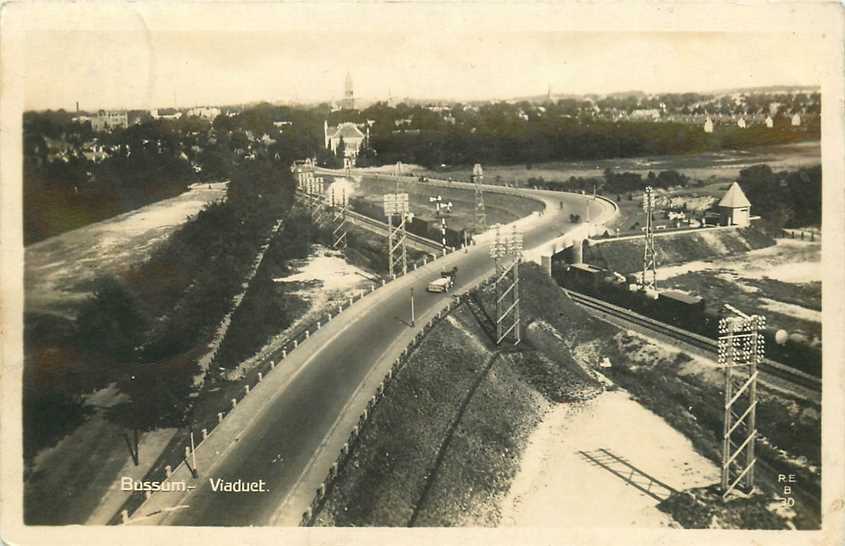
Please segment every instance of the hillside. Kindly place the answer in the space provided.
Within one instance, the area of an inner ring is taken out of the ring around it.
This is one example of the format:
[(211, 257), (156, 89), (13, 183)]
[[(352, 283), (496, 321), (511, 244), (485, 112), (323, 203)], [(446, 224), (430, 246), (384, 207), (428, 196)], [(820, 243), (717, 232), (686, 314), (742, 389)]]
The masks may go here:
[[(730, 255), (772, 246), (776, 241), (757, 227), (752, 226), (747, 228), (697, 232), (686, 232), (663, 235), (655, 238), (659, 266), (663, 266)], [(584, 261), (592, 265), (613, 270), (623, 274), (634, 273), (641, 270), (642, 264), (644, 238), (605, 241), (597, 240), (584, 245)]]

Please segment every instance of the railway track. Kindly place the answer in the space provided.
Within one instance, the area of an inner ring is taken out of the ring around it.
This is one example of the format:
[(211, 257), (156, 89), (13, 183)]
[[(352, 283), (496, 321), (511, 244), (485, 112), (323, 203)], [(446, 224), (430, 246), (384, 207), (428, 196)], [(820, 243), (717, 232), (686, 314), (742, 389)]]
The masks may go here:
[[(357, 212), (347, 209), (346, 213), (347, 219), (356, 224), (369, 227), (386, 237), (388, 233), (388, 224), (369, 217)], [(439, 255), (442, 250), (442, 245), (434, 240), (406, 231), (406, 237), (408, 241), (420, 247), (420, 250), (427, 251), (434, 255)], [(303, 198), (312, 201), (319, 201), (315, 197), (304, 192), (298, 192)]]
[[(694, 349), (704, 356), (713, 357), (718, 353), (718, 341), (676, 327), (639, 314), (632, 311), (580, 293), (564, 289), (565, 292), (572, 301), (605, 320), (637, 330), (647, 334), (651, 333)], [(821, 379), (767, 358), (759, 366), (762, 380), (777, 388), (787, 390), (802, 398), (821, 403)]]

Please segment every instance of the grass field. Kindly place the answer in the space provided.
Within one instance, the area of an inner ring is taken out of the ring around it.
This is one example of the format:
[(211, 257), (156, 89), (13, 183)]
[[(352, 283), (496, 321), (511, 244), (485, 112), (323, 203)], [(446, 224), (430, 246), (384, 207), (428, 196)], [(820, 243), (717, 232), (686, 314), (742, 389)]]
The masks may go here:
[[(443, 203), (452, 202), (452, 212), (447, 215), (448, 226), (453, 229), (473, 228), (475, 216), (475, 197), (472, 191), (462, 189), (439, 186), (429, 186), (417, 183), (402, 183), (371, 177), (364, 176), (359, 187), (368, 202), (380, 211), (382, 207), (383, 195), (397, 191), (409, 193), (410, 210), (419, 218), (428, 221), (435, 221), (437, 217), (435, 206), (429, 199), (440, 195)], [(522, 197), (488, 192), (484, 195), (487, 224), (492, 225), (496, 223), (506, 224), (531, 214), (532, 212), (542, 210), (542, 204), (535, 200)]]
[[(529, 168), (525, 165), (484, 165), (485, 182), (493, 184), (510, 184), (525, 185), (530, 178), (542, 178), (547, 181), (564, 181), (572, 177), (601, 177), (604, 170), (609, 168), (619, 172), (625, 171), (639, 173), (645, 176), (650, 171), (678, 170), (693, 179), (713, 183), (735, 180), (740, 170), (756, 164), (767, 163), (775, 170), (784, 170), (821, 164), (820, 142), (816, 141), (784, 145), (759, 147), (746, 150), (711, 152), (698, 154), (609, 159), (594, 161), (565, 161), (538, 163)], [(469, 180), (473, 165), (431, 170), (413, 166), (406, 166), (409, 171), (419, 175), (438, 177), (451, 177), (457, 180)]]

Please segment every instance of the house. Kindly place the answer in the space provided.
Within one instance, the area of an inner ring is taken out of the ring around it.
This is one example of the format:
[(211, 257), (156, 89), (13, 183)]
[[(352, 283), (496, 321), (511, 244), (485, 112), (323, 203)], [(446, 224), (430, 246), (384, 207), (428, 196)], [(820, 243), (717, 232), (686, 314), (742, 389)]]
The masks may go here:
[(221, 114), (221, 109), (214, 107), (195, 107), (188, 110), (187, 115), (190, 117), (197, 117), (212, 121)]
[(151, 109), (150, 112), (150, 116), (154, 119), (176, 120), (182, 118), (182, 113), (174, 109), (163, 109), (160, 111), (157, 109)]
[[(344, 157), (356, 157), (363, 144), (366, 137), (357, 124), (350, 122), (345, 122), (335, 126), (329, 126), (324, 120), (324, 145), (326, 149), (330, 149), (334, 153), (336, 153), (342, 139), (344, 146)], [(369, 127), (366, 132), (369, 133)]]
[(771, 115), (768, 115), (765, 120), (765, 124), (767, 128), (773, 128), (774, 126), (774, 121)]
[(704, 131), (707, 133), (713, 133), (714, 129), (714, 124), (711, 118), (708, 116), (705, 121), (704, 124)]
[(737, 122), (737, 126), (740, 128), (745, 128), (748, 126), (744, 117), (740, 117)]
[(747, 226), (750, 222), (750, 210), (751, 204), (737, 182), (734, 182), (730, 187), (718, 204), (720, 220), (720, 224), (725, 225)]
[(92, 128), (96, 131), (101, 131), (110, 130), (114, 128), (127, 128), (129, 124), (128, 121), (128, 113), (125, 111), (103, 110), (99, 110), (96, 117), (91, 120)]
[(630, 119), (635, 120), (639, 120), (656, 121), (660, 119), (661, 115), (660, 110), (652, 108), (653, 109), (637, 109), (632, 111), (630, 115)]
[(791, 118), (791, 124), (793, 127), (797, 127), (801, 125), (801, 118), (799, 114), (795, 112)]

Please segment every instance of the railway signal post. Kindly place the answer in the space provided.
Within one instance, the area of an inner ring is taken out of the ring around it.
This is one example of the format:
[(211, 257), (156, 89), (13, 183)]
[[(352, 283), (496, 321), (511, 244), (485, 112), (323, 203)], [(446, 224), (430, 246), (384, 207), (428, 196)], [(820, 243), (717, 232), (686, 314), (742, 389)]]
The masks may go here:
[(442, 197), (438, 195), (433, 197), (429, 197), (429, 202), (435, 203), (436, 215), (440, 221), (441, 233), (441, 246), (444, 257), (447, 253), (448, 249), (446, 235), (447, 231), (446, 218), (447, 214), (451, 213), (453, 205), (451, 201), (446, 203), (442, 203)]
[(496, 337), (498, 346), (510, 336), (515, 346), (521, 342), (520, 330), (519, 293), (519, 264), (521, 260), (523, 244), (522, 235), (516, 231), (515, 226), (511, 233), (502, 233), (501, 228), (497, 223), (496, 227), (495, 238), (490, 250), (491, 256), (495, 262), (496, 276), (495, 286), (496, 298)]
[[(409, 199), (407, 193), (384, 194), (384, 212), (388, 221), (388, 240), (389, 274), (392, 276), (401, 270), (402, 274), (407, 274), (406, 234), (406, 221), (412, 220), (413, 215), (409, 210)], [(393, 216), (399, 216), (399, 223), (394, 228), (393, 221)]]
[(724, 417), (721, 480), (723, 501), (734, 491), (741, 487), (749, 494), (754, 488), (755, 447), (757, 436), (756, 418), (758, 365), (763, 361), (765, 352), (764, 339), (760, 333), (765, 327), (765, 318), (758, 315), (748, 315), (729, 305), (725, 305), (728, 315), (719, 321), (718, 364), (724, 371)]

